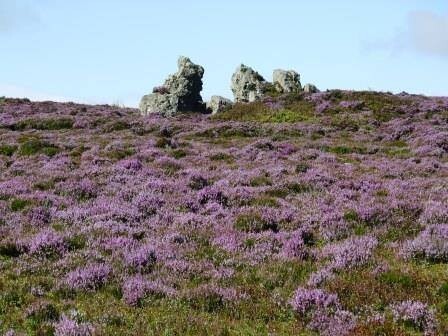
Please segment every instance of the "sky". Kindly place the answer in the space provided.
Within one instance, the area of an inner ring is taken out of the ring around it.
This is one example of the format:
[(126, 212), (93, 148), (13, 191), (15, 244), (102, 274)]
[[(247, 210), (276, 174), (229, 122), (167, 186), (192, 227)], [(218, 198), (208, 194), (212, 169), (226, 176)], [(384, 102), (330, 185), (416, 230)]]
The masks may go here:
[(137, 106), (141, 97), (163, 82), (167, 76), (177, 70), (177, 58), (181, 55), (187, 56), (205, 68), (203, 97), (205, 101), (214, 94), (231, 98), (230, 77), (240, 63), (251, 66), (270, 81), (274, 68), (293, 69), (300, 73), (302, 84), (312, 83), (321, 89), (348, 89), (419, 93), (429, 95), (448, 95), (448, 0), (380, 0), (370, 1), (348, 0), (318, 0), (312, 1), (290, 0), (230, 0), (222, 1), (198, 0), (164, 0), (160, 1), (142, 0), (0, 0), (0, 96), (25, 97), (35, 100), (71, 101), (89, 103), (104, 103)]

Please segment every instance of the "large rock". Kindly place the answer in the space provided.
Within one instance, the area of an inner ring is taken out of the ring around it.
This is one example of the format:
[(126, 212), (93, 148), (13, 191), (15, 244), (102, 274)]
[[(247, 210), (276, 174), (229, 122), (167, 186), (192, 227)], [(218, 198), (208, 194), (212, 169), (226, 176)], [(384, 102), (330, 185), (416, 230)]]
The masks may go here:
[(231, 89), (234, 95), (235, 102), (252, 102), (263, 98), (265, 92), (269, 84), (260, 74), (249, 67), (241, 64), (236, 70), (232, 76), (231, 83)]
[(292, 70), (287, 70), (277, 69), (273, 71), (273, 83), (275, 90), (281, 93), (290, 93), (297, 92), (301, 91), (300, 75), (296, 71)]
[(172, 116), (182, 112), (203, 112), (205, 107), (200, 94), (203, 85), (202, 81), (204, 70), (202, 66), (194, 64), (189, 58), (181, 56), (178, 60), (178, 72), (169, 76), (166, 80), (163, 86), (154, 88), (153, 93), (143, 96), (140, 103), (140, 109), (143, 114), (156, 113), (160, 113), (166, 116)]
[(225, 98), (221, 96), (212, 96), (210, 100), (207, 104), (207, 109), (210, 113), (215, 114), (223, 111), (232, 107), (233, 103), (230, 99)]
[(304, 92), (309, 93), (316, 93), (320, 92), (318, 88), (315, 85), (311, 84), (306, 84), (303, 89)]

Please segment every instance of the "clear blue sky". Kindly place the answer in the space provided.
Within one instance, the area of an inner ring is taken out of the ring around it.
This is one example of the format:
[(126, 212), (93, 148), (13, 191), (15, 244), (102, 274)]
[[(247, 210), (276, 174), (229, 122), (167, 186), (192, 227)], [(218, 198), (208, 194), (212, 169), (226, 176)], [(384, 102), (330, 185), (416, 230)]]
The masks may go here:
[(176, 71), (176, 61), (179, 55), (185, 55), (205, 67), (204, 88), (203, 95), (205, 99), (215, 94), (231, 97), (230, 78), (237, 65), (243, 63), (252, 66), (269, 80), (275, 68), (296, 69), (301, 75), (302, 83), (313, 82), (320, 88), (367, 89), (398, 92), (403, 91), (433, 95), (448, 95), (448, 0), (377, 0), (373, 1), (345, 0), (322, 0), (310, 1), (284, 0), (270, 1), (256, 0), (196, 1), (174, 0), (153, 1), (133, 0), (0, 0), (0, 96), (27, 96), (33, 99), (71, 100), (92, 103), (112, 103), (117, 102), (136, 107), (141, 96), (163, 81), (168, 74)]

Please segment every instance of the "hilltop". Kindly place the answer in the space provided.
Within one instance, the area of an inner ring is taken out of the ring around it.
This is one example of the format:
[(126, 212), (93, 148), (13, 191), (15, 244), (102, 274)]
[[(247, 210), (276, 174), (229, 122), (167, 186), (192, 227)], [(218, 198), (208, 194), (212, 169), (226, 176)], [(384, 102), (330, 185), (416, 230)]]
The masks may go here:
[(448, 98), (364, 91), (280, 92), (273, 90), (251, 102), (234, 102), (215, 114), (187, 113), (169, 117), (154, 113), (142, 115), (140, 110), (106, 105), (42, 102), (8, 98), (0, 99), (0, 333), (10, 335), (32, 334), (47, 335), (112, 335), (376, 335), (439, 335), (448, 332)]

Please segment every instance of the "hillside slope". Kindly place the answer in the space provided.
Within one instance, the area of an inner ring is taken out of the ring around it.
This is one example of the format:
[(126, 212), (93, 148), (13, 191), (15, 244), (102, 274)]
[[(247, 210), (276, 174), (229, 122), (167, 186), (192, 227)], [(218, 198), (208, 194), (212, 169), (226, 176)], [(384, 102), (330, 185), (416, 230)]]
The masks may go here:
[(141, 116), (137, 110), (114, 107), (4, 99), (0, 103), (0, 332), (66, 335), (70, 330), (82, 335), (344, 335), (392, 335), (443, 334), (448, 328), (448, 98), (336, 90), (313, 94), (295, 94), (268, 98), (261, 102), (235, 105), (232, 109), (213, 116), (192, 114), (179, 117)]

